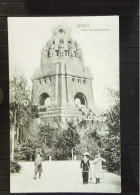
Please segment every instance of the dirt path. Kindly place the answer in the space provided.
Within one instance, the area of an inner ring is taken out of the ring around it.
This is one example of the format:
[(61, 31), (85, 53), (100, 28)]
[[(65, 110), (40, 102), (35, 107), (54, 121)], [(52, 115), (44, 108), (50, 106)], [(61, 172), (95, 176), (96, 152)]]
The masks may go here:
[(11, 174), (10, 182), (11, 188), (11, 192), (116, 192), (116, 193), (121, 191), (121, 179), (119, 176), (112, 173), (105, 172), (104, 175), (104, 179), (102, 179), (100, 184), (95, 184), (95, 179), (94, 177), (91, 181), (90, 180), (88, 185), (83, 185), (82, 182), (82, 175), (80, 167), (80, 162), (64, 161), (54, 161), (50, 162), (47, 161), (43, 162), (43, 171), (41, 179), (36, 178), (38, 179), (34, 180), (33, 178), (34, 174), (34, 163), (32, 162), (20, 162), (22, 169), (21, 173), (19, 173)]

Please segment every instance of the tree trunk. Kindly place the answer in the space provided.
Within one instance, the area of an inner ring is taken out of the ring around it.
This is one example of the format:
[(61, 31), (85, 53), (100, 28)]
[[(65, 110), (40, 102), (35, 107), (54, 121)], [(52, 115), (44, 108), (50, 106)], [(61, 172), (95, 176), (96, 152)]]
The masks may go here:
[(22, 143), (23, 141), (23, 126), (22, 128)]
[(16, 110), (15, 110), (14, 123), (14, 125), (12, 131), (12, 145), (11, 158), (12, 162), (14, 159), (14, 151), (15, 139), (14, 140), (15, 135), (16, 121)]
[(21, 126), (20, 133), (20, 143), (22, 143), (23, 139), (23, 128)]
[(19, 141), (21, 144), (21, 126), (19, 129)]
[(72, 162), (73, 160), (73, 147), (72, 149)]
[(20, 130), (20, 143), (22, 143), (22, 127)]
[(19, 127), (17, 125), (17, 134), (16, 138), (19, 143)]

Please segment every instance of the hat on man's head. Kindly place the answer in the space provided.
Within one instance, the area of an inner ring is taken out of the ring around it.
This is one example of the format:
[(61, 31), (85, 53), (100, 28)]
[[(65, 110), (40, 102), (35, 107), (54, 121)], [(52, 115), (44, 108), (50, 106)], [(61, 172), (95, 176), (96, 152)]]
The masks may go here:
[(82, 155), (87, 156), (89, 156), (89, 154), (90, 153), (86, 152)]

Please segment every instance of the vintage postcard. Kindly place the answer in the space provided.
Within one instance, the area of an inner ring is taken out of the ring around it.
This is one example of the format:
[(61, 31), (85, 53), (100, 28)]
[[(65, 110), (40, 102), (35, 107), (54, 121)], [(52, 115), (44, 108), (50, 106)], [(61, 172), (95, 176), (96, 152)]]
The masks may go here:
[(91, 16), (89, 17), (8, 17), (9, 66), (9, 76), (10, 104), (9, 108), (10, 118), (10, 191), (14, 193), (35, 192), (60, 192), (121, 193), (121, 162), (120, 139), (120, 106), (119, 73), (119, 16)]

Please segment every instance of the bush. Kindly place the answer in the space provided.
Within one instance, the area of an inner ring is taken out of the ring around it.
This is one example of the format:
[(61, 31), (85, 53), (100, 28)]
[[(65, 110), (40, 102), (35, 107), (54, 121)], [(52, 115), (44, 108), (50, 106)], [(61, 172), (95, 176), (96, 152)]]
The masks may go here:
[(10, 161), (10, 173), (19, 173), (21, 169), (21, 167), (17, 161)]
[(116, 159), (111, 157), (113, 157), (113, 155), (109, 155), (111, 156), (108, 156), (108, 158), (106, 162), (107, 170), (110, 172), (117, 173), (115, 174), (119, 175), (121, 174), (121, 170), (120, 167), (121, 169), (120, 158)]
[(120, 158), (121, 154), (120, 153), (120, 107), (119, 96), (119, 92), (111, 90), (110, 90), (113, 95), (112, 97), (115, 99), (115, 103), (108, 109), (106, 113), (104, 113), (105, 121), (106, 124), (108, 129), (109, 134), (105, 137), (103, 142), (105, 150), (107, 151), (106, 157), (107, 163), (106, 161), (106, 166), (108, 171), (113, 172), (119, 175), (120, 175), (121, 171), (120, 167), (121, 169), (120, 163), (121, 165)]
[(21, 143), (21, 144), (17, 142), (15, 142), (15, 148), (14, 159), (17, 160), (29, 160), (31, 161), (34, 157), (35, 149), (34, 151), (35, 145), (35, 141), (30, 140), (32, 139), (27, 139), (26, 142)]

